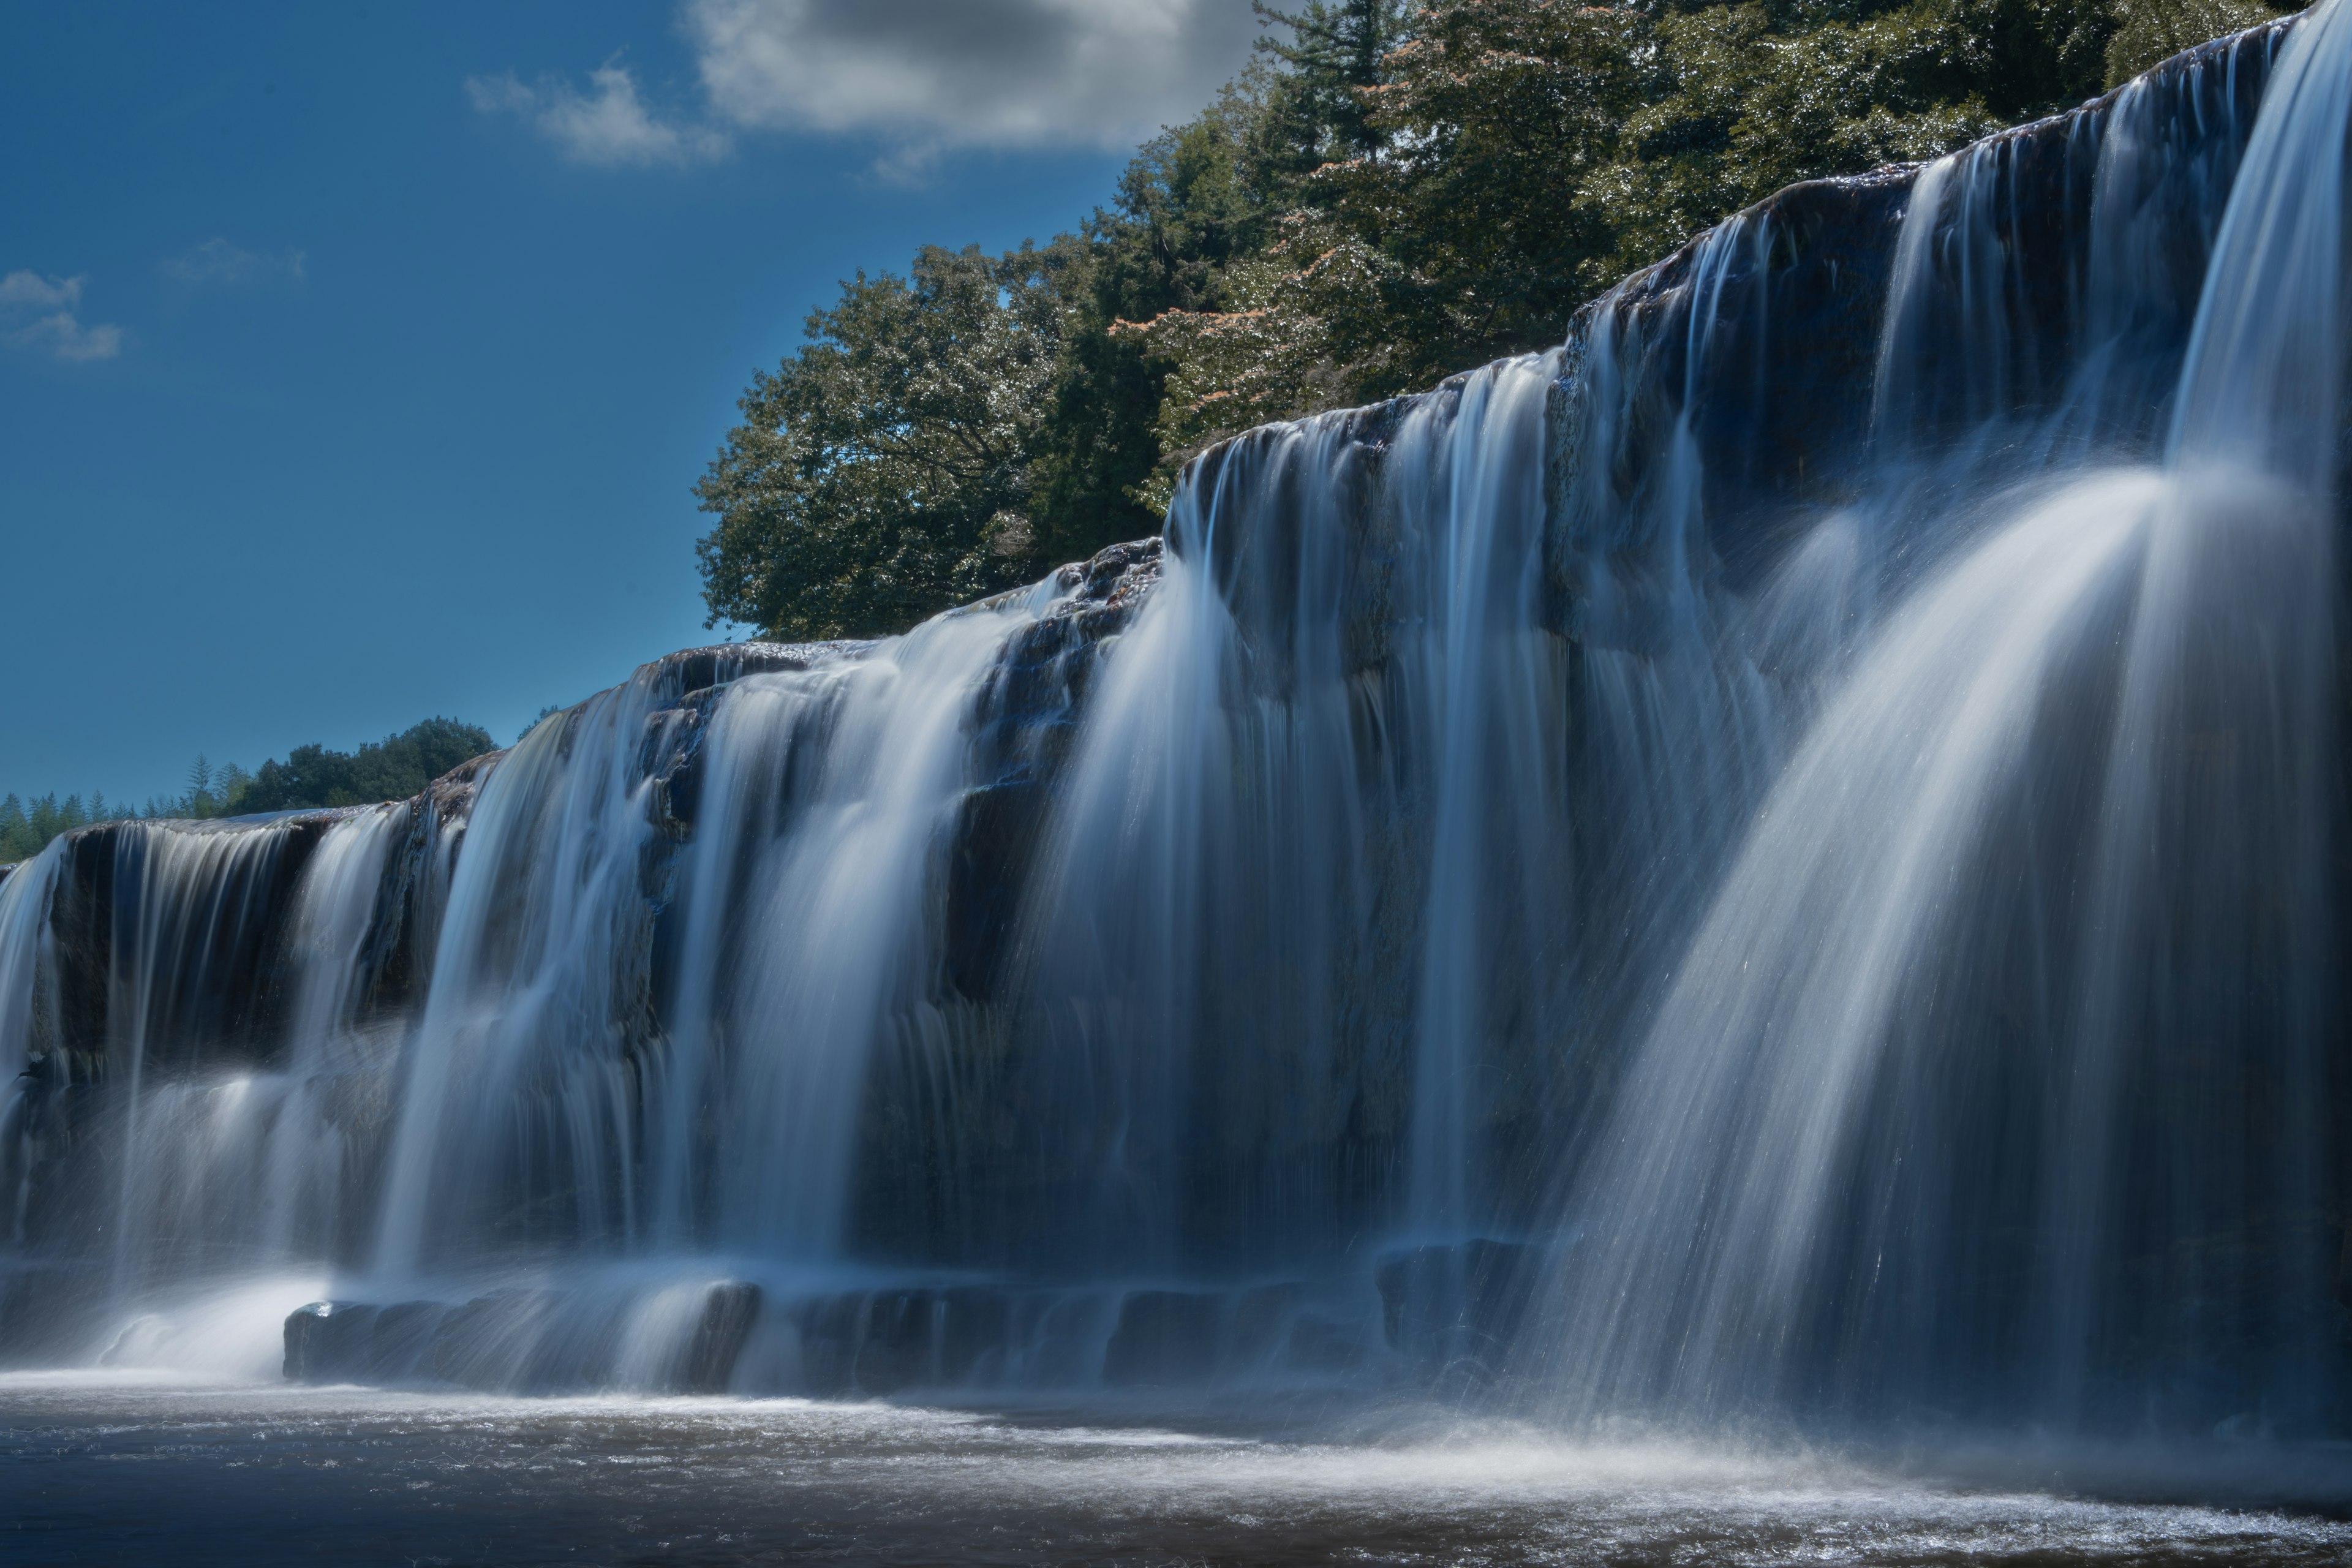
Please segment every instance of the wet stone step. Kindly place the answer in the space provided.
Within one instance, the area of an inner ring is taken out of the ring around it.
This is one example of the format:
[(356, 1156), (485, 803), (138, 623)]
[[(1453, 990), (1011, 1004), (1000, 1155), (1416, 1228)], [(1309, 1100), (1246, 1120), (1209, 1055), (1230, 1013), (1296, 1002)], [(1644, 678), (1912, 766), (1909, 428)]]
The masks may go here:
[[(588, 1303), (549, 1290), (497, 1291), (457, 1304), (419, 1300), (388, 1304), (325, 1300), (301, 1306), (284, 1320), (283, 1375), (290, 1382), (389, 1384), (421, 1382), (511, 1391), (541, 1391), (606, 1384), (624, 1370), (633, 1327), (657, 1336), (652, 1351), (639, 1352), (627, 1368), (654, 1392), (720, 1393), (730, 1387), (738, 1361), (761, 1317), (765, 1295), (755, 1284), (730, 1280), (709, 1286), (683, 1323), (639, 1325), (642, 1301)], [(668, 1346), (657, 1342), (666, 1327), (676, 1336)]]

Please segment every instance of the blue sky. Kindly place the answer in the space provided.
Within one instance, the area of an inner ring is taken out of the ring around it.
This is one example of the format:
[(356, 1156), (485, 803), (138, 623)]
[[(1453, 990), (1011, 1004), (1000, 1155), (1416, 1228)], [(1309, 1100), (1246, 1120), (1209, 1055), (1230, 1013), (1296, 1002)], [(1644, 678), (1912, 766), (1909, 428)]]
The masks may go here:
[(1002, 247), (1066, 228), (1108, 195), (1129, 147), (1158, 123), (1182, 117), (1241, 61), (1252, 31), (1245, 0), (679, 0), (679, 4), (52, 5), (0, 0), (0, 495), (1, 792), (86, 791), (134, 798), (177, 787), (195, 752), (250, 765), (313, 739), (347, 748), (437, 712), (475, 721), (506, 742), (547, 703), (573, 701), (665, 651), (707, 639), (691, 544), (707, 524), (688, 491), (723, 437), (748, 376), (799, 342), (802, 319), (855, 269), (900, 268), (922, 242)]

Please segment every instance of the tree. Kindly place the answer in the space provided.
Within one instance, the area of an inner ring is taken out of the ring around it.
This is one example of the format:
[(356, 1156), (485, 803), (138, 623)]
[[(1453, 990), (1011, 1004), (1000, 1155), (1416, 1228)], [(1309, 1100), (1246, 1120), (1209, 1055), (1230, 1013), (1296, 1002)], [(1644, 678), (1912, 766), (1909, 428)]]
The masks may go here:
[(1269, 154), (1270, 99), (1281, 80), (1260, 60), (1239, 75), (1197, 119), (1145, 142), (1123, 174), (1113, 206), (1092, 214), (1077, 236), (1056, 239), (1080, 258), (1064, 276), (1070, 300), (1051, 407), (1041, 437), (1040, 569), (1153, 531), (1160, 524), (1180, 447), (1166, 442), (1161, 425), (1167, 379), (1179, 363), (1127, 324), (1174, 313), (1242, 309), (1234, 268), (1245, 265), (1269, 244), (1287, 189), (1281, 154)]
[(2108, 85), (2118, 85), (2174, 54), (2210, 38), (2253, 26), (2295, 8), (2293, 5), (2273, 6), (2258, 0), (2116, 0), (2116, 26), (2105, 48)]
[(266, 761), (228, 804), (240, 814), (341, 806), (405, 799), (421, 792), (430, 782), (467, 761), (496, 749), (488, 731), (453, 719), (436, 717), (347, 753), (313, 743), (292, 749), (285, 759)]
[(739, 405), (745, 416), (695, 489), (702, 507), (720, 521), (697, 546), (711, 623), (730, 619), (792, 641), (896, 633), (942, 608), (1025, 581), (1034, 567), (1033, 458), (1059, 345), (1062, 305), (1053, 283), (1063, 256), (1027, 246), (1000, 258), (926, 247), (905, 279), (887, 273), (845, 282), (839, 303), (807, 319), (807, 342), (773, 374), (760, 373)]
[(1562, 340), (1572, 311), (1611, 280), (1617, 223), (1599, 176), (1619, 154), (1622, 130), (1651, 80), (1642, 63), (1649, 31), (1638, 12), (1542, 0), (1433, 0), (1417, 12), (1413, 34), (1383, 57), (1384, 79), (1358, 92), (1368, 122), (1391, 151), (1326, 166), (1312, 191), (1337, 227), (1385, 260), (1377, 289), (1347, 297), (1373, 313), (1339, 327), (1336, 337), (1357, 372), (1348, 379), (1366, 395), (1414, 388), (1499, 355)]
[(1255, 42), (1256, 50), (1280, 65), (1254, 138), (1255, 159), (1281, 182), (1297, 183), (1328, 163), (1377, 156), (1390, 144), (1391, 129), (1377, 122), (1365, 94), (1382, 81), (1388, 55), (1405, 38), (1409, 11), (1402, 0), (1312, 0), (1294, 12), (1285, 12), (1263, 0), (1251, 0), (1265, 32)]
[[(1261, 421), (1415, 389), (1488, 359), (1562, 342), (1574, 311), (1612, 282), (1738, 209), (1796, 181), (1946, 153), (2013, 118), (2052, 110), (2097, 90), (2111, 19), (2099, 0), (1765, 0), (1695, 5), (1668, 0), (1607, 7), (1553, 0), (1423, 0), (1391, 24), (1360, 6), (1312, 7), (1290, 18), (1296, 41), (1269, 46), (1293, 69), (1266, 99), (1268, 111), (1348, 96), (1360, 107), (1352, 118), (1327, 110), (1322, 144), (1341, 151), (1298, 181), (1265, 250), (1226, 268), (1227, 308), (1178, 308), (1129, 330), (1171, 366), (1158, 426), (1168, 451), (1179, 455)], [(1342, 10), (1358, 18), (1350, 38), (1388, 38), (1373, 63), (1336, 44)]]
[(1050, 245), (997, 257), (926, 249), (908, 279), (860, 277), (809, 324), (811, 342), (745, 395), (745, 417), (697, 490), (719, 524), (698, 545), (710, 614), (793, 638), (883, 633), (1155, 526), (1182, 461), (1255, 424), (1418, 389), (1492, 358), (1559, 344), (1576, 310), (1614, 281), (1787, 184), (1948, 153), (2004, 123), (2063, 108), (2097, 92), (2109, 71), (2255, 18), (2258, 0), (1308, 0), (1289, 9), (1253, 0), (1266, 32), (1252, 65), (1193, 120), (1144, 143), (1106, 206)]
[(0, 799), (0, 862), (13, 862), (31, 858), (60, 833), (87, 824), (89, 819), (78, 796), (69, 795), (61, 803), (54, 793), (26, 803), (12, 792)]

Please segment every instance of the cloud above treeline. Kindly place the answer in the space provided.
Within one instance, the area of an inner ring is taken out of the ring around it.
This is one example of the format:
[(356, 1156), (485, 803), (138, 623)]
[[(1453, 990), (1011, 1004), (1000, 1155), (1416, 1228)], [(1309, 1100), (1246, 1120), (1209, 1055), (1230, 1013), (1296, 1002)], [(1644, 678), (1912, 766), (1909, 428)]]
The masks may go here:
[(42, 353), (66, 362), (84, 362), (113, 358), (121, 352), (123, 329), (111, 323), (85, 324), (79, 317), (86, 276), (67, 278), (47, 277), (24, 268), (0, 275), (0, 336), (15, 346)]
[(605, 166), (684, 165), (724, 157), (746, 132), (796, 131), (877, 137), (891, 149), (884, 165), (906, 169), (941, 151), (961, 148), (1120, 147), (1191, 116), (1244, 64), (1259, 28), (1247, 0), (684, 0), (678, 22), (694, 52), (698, 80), (694, 101), (659, 109), (648, 103), (632, 69), (615, 60), (591, 73), (585, 89), (552, 78), (528, 83), (511, 73), (467, 82), (478, 111), (518, 114), (570, 160)]

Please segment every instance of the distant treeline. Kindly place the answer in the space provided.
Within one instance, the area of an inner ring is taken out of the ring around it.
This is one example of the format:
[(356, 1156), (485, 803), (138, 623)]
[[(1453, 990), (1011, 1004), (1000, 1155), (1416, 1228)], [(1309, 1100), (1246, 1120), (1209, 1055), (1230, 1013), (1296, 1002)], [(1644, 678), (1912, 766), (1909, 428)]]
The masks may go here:
[(11, 792), (0, 799), (0, 863), (30, 858), (60, 833), (99, 822), (136, 818), (209, 818), (294, 809), (342, 806), (407, 798), (455, 766), (495, 748), (487, 730), (452, 719), (435, 717), (349, 753), (314, 743), (295, 748), (283, 759), (271, 759), (251, 773), (233, 763), (216, 768), (202, 754), (190, 766), (187, 787), (177, 795), (152, 796), (143, 805), (109, 802), (100, 792), (59, 797), (54, 793), (26, 801)]

